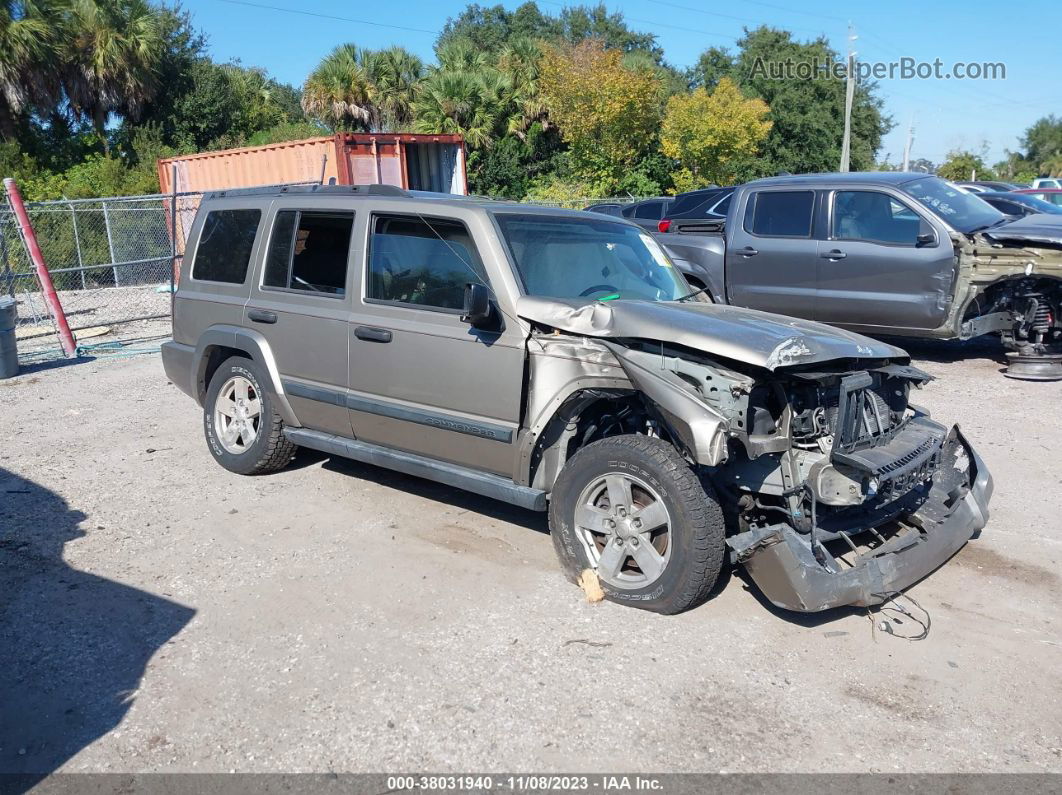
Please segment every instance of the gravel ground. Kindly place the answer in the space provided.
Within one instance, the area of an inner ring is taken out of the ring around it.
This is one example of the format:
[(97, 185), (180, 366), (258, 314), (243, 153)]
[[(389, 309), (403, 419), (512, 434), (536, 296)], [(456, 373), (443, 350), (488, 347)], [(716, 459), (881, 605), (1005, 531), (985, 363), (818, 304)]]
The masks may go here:
[(917, 644), (874, 632), (866, 614), (851, 609), (804, 617), (771, 609), (740, 576), (732, 576), (708, 604), (682, 616), (662, 617), (606, 603), (591, 605), (560, 574), (542, 516), (404, 476), (307, 453), (281, 474), (258, 478), (233, 476), (215, 465), (205, 449), (197, 407), (166, 380), (155, 355), (38, 367), (0, 386), (0, 690), (6, 703), (0, 725), (0, 770), (7, 771), (796, 771), (1062, 771), (1062, 636), (1060, 625), (1062, 385), (1018, 382), (1000, 377), (999, 351), (990, 345), (916, 344), (916, 362), (939, 377), (916, 398), (939, 419), (960, 422), (996, 477), (993, 517), (981, 537), (911, 591), (933, 618), (930, 638)]

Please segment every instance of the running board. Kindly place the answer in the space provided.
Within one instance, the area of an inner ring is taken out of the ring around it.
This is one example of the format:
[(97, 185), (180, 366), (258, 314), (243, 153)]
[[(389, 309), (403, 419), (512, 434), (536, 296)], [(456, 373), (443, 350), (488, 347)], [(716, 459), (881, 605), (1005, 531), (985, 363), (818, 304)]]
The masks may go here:
[(284, 434), (294, 444), (434, 481), (535, 511), (547, 511), (546, 495), (544, 491), (519, 485), (505, 478), (422, 456), (305, 428), (284, 428)]

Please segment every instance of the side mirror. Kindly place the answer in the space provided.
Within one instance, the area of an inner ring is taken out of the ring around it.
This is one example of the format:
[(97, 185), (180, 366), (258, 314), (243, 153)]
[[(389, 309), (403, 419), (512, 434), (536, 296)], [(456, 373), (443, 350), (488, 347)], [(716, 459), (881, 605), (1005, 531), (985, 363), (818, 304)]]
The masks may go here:
[(931, 226), (922, 219), (919, 226), (919, 231), (916, 238), (916, 246), (921, 247), (930, 246), (935, 244), (937, 239), (936, 235)]
[(493, 315), (489, 289), (485, 285), (478, 283), (466, 283), (464, 291), (462, 321), (466, 322), (475, 327), (486, 325), (491, 319)]

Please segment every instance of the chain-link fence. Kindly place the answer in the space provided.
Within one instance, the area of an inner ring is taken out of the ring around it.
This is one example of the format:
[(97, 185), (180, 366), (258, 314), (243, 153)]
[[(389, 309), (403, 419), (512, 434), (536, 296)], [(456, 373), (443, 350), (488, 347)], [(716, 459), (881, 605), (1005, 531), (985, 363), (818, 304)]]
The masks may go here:
[[(70, 328), (79, 344), (98, 337), (111, 340), (161, 336), (169, 333), (172, 295), (187, 235), (203, 194), (185, 193), (26, 203), (26, 209)], [(33, 358), (58, 350), (56, 331), (13, 211), (8, 205), (0, 202), (0, 295), (11, 295), (17, 302), (16, 334), (20, 358)], [(638, 198), (587, 198), (558, 201), (535, 201), (528, 204), (582, 209), (597, 204), (626, 204)]]
[[(168, 330), (173, 282), (184, 247), (184, 238), (202, 195), (184, 194), (27, 203), (26, 210), (69, 324), (79, 341), (104, 334), (116, 337), (150, 333), (164, 334)], [(33, 265), (30, 260), (14, 212), (6, 205), (0, 205), (0, 294), (13, 296), (17, 303), (16, 335), (21, 355), (31, 356), (56, 346), (55, 330)]]

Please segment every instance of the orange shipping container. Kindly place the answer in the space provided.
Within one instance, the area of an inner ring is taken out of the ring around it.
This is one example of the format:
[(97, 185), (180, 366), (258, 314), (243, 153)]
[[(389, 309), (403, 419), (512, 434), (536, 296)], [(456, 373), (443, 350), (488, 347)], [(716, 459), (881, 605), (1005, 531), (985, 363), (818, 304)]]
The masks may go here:
[(197, 192), (290, 183), (357, 184), (388, 184), (408, 189), (467, 194), (464, 142), (461, 136), (399, 133), (340, 133), (333, 136), (159, 159), (157, 166), (162, 192)]

